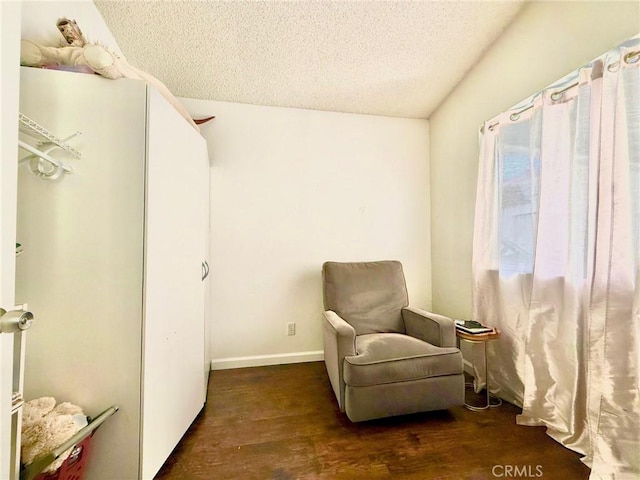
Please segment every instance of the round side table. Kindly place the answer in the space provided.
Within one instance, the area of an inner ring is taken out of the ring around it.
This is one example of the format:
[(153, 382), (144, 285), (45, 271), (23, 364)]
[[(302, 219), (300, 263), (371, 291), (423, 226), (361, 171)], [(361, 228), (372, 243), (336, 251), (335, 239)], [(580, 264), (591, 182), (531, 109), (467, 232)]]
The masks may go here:
[[(491, 396), (489, 389), (487, 345), (488, 341), (497, 340), (500, 336), (500, 332), (496, 329), (492, 332), (480, 334), (470, 334), (456, 329), (456, 334), (458, 342), (458, 347), (460, 347), (460, 342), (464, 341), (471, 344), (483, 344), (484, 349), (486, 384), (485, 388), (486, 392), (486, 401), (485, 405), (479, 406), (472, 405), (465, 402), (464, 406), (470, 410), (475, 411), (479, 411), (500, 406), (502, 402), (501, 398)], [(473, 387), (473, 383), (465, 383), (465, 388), (469, 386)], [(496, 401), (492, 403), (491, 401), (492, 397)]]

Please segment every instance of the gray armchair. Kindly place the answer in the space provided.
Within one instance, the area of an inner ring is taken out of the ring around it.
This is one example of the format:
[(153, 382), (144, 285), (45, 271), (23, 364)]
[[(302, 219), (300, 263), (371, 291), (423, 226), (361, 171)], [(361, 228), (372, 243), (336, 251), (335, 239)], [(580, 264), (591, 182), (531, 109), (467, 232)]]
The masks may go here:
[(353, 263), (326, 262), (322, 268), (324, 305), (325, 309), (323, 323), (324, 358), (329, 378), (341, 410), (354, 422), (418, 412), (444, 409), (464, 403), (464, 381), (462, 356), (456, 345), (455, 325), (452, 319), (414, 308), (409, 308), (407, 291), (401, 263), (396, 261)]

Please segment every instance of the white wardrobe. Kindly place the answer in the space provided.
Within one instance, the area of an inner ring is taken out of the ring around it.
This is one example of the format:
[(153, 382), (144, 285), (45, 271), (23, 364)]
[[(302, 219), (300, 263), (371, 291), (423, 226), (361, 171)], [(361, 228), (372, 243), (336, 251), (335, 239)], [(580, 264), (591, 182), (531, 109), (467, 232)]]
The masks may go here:
[(209, 187), (209, 165), (205, 141), (154, 88), (143, 82), (124, 79), (113, 81), (94, 75), (26, 68), (21, 68), (20, 112), (62, 137), (79, 131), (83, 134), (69, 142), (83, 155), (80, 160), (55, 151), (74, 171), (52, 181), (32, 175), (27, 162), (19, 168), (18, 219), (17, 239), (24, 249), (17, 261), (17, 302), (26, 303), (36, 318), (28, 333), (25, 366), (25, 399), (49, 396), (80, 405), (88, 415), (96, 415), (113, 404), (120, 410), (98, 429), (92, 441), (93, 449), (86, 480), (152, 479), (204, 405), (209, 364), (205, 356), (205, 304)]

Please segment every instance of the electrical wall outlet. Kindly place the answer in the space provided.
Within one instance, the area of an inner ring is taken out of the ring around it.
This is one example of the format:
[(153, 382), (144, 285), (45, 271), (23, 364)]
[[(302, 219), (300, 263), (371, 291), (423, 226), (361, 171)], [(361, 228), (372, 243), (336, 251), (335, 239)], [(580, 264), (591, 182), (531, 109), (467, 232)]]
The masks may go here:
[(290, 336), (295, 335), (295, 322), (291, 322), (287, 323), (287, 335)]

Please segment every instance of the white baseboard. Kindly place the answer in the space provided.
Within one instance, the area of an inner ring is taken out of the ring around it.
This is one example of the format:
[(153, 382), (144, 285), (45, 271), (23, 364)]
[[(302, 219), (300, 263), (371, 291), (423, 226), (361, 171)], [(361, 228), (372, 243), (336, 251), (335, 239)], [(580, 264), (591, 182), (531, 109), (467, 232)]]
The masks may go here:
[(294, 353), (238, 357), (211, 359), (211, 370), (222, 370), (226, 369), (265, 366), (306, 362), (321, 361), (324, 359), (324, 351), (311, 351), (307, 352), (298, 352)]

